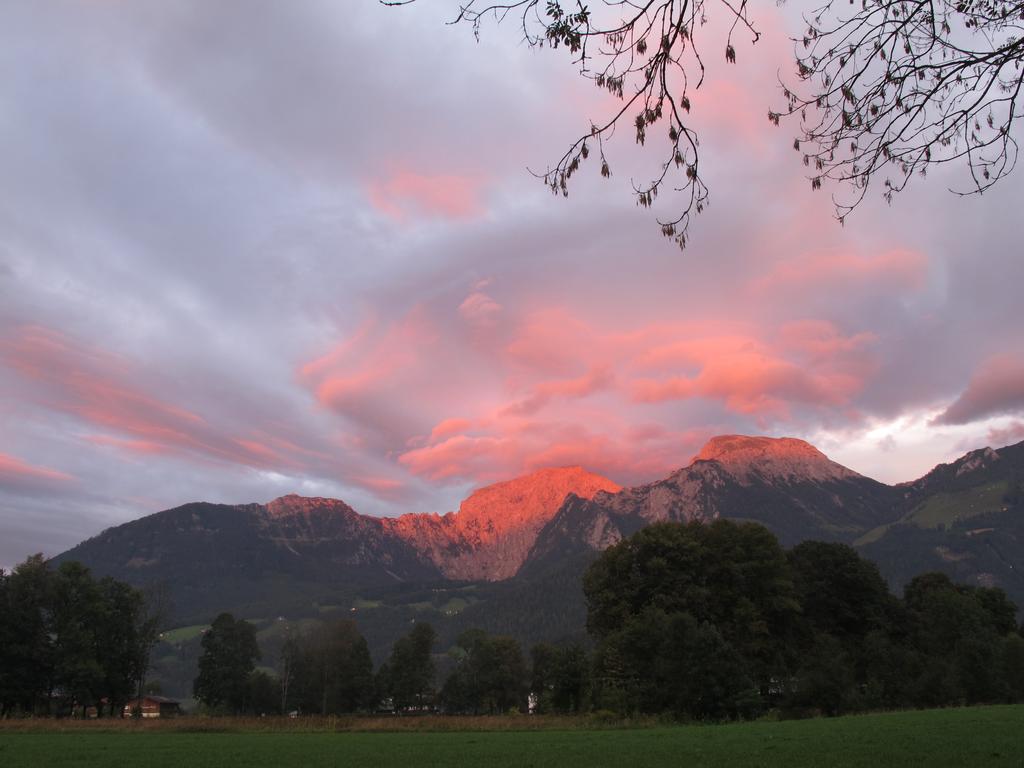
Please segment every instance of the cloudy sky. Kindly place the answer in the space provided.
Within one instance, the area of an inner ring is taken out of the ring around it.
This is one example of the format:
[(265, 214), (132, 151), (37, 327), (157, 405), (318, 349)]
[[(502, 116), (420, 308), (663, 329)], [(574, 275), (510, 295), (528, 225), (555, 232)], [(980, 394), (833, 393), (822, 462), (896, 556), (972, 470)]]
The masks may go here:
[(765, 112), (780, 103), (775, 73), (788, 71), (786, 21), (770, 2), (758, 18), (766, 35), (755, 47), (740, 43), (735, 67), (709, 56), (709, 82), (693, 104), (713, 203), (694, 223), (685, 253), (660, 236), (651, 211), (635, 208), (629, 192), (649, 160), (624, 130), (611, 146), (612, 179), (585, 165), (569, 199), (555, 198), (525, 170), (542, 169), (614, 103), (579, 77), (563, 51), (531, 51), (508, 29), (486, 27), (478, 44), (467, 27), (445, 25), (457, 4), (433, 2), (389, 9), (372, 2), (12, 2), (0, 11), (0, 562), (7, 568), (33, 552), (57, 553), (106, 527), (189, 501), (262, 502), (288, 492), (339, 497), (368, 514), (451, 510), (472, 487), (543, 466), (581, 464), (626, 485), (653, 480), (686, 463), (710, 435), (735, 432), (804, 437), (850, 468), (885, 481), (908, 480), (975, 447), (1024, 440), (1023, 267), (1019, 210), (1024, 172), (977, 200), (948, 194), (956, 178), (933, 174), (889, 207), (872, 196), (841, 228), (833, 221), (829, 189), (812, 193), (786, 127), (771, 128)]

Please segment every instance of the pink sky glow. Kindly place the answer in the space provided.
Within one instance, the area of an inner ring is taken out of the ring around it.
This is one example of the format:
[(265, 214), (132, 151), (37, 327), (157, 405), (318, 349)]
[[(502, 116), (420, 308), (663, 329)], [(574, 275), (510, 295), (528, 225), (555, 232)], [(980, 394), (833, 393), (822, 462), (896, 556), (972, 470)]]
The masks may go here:
[(1023, 262), (1019, 257), (1020, 173), (979, 200), (948, 195), (956, 175), (935, 174), (887, 207), (873, 192), (841, 228), (833, 218), (832, 189), (812, 192), (789, 128), (769, 126), (766, 111), (780, 102), (777, 78), (791, 76), (790, 34), (800, 25), (790, 8), (760, 8), (761, 43), (736, 40), (736, 66), (709, 51), (706, 86), (691, 99), (712, 201), (683, 252), (659, 235), (654, 216), (674, 213), (679, 202), (666, 190), (652, 211), (635, 207), (630, 191), (657, 169), (658, 137), (637, 148), (626, 126), (607, 147), (612, 178), (584, 163), (567, 200), (554, 196), (526, 170), (542, 171), (618, 101), (583, 81), (562, 51), (529, 51), (511, 28), (486, 27), (479, 45), (436, 4), (208, 3), (189, 1), (148, 6), (21, 4), (7, 12), (0, 42), (12, 65), (0, 71), (0, 111), (6, 116), (0, 201), (0, 475), (0, 568), (40, 549), (52, 555), (107, 526), (195, 499), (236, 503), (266, 500), (290, 492), (338, 497), (370, 515), (451, 510), (471, 488), (545, 466), (581, 465), (625, 485), (653, 481), (686, 464), (710, 436), (728, 432), (803, 437), (857, 471), (888, 481), (908, 480), (972, 448), (1024, 440)]

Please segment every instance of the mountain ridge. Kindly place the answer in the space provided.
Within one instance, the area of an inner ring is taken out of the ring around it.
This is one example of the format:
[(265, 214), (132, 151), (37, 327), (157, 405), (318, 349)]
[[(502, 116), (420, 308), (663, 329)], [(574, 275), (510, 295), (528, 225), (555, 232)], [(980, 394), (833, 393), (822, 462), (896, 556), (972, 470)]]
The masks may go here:
[[(899, 557), (891, 554), (896, 538), (924, 542), (917, 561), (973, 575), (971, 557), (956, 561), (933, 527), (942, 514), (955, 521), (978, 512), (1006, 512), (1005, 505), (989, 508), (970, 495), (975, 483), (988, 482), (999, 496), (1017, 487), (1016, 466), (1024, 467), (1024, 445), (997, 450), (980, 448), (909, 483), (888, 486), (847, 469), (801, 439), (724, 435), (709, 440), (691, 463), (652, 483), (627, 488), (581, 467), (550, 468), (474, 490), (454, 512), (409, 514), (387, 518), (363, 515), (341, 500), (287, 494), (264, 504), (218, 505), (194, 502), (112, 528), (58, 556), (56, 560), (80, 559), (97, 572), (137, 584), (169, 580), (190, 617), (229, 603), (225, 595), (244, 595), (246, 604), (287, 604), (290, 595), (355, 594), (391, 584), (441, 582), (501, 582), (536, 579), (569, 561), (585, 562), (597, 552), (653, 522), (707, 520), (721, 517), (764, 524), (788, 547), (808, 538), (854, 543), (888, 559), (894, 585), (903, 577)], [(977, 579), (1012, 580), (1012, 568), (986, 564)], [(978, 508), (956, 512), (960, 493)], [(975, 561), (988, 563), (996, 557), (979, 551)]]

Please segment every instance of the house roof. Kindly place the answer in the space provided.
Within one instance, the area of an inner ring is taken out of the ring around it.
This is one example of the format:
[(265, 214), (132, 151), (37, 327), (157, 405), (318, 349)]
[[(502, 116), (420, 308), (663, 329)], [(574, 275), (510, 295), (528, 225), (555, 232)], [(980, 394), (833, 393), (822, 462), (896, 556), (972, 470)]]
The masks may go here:
[(181, 704), (178, 700), (156, 695), (146, 695), (140, 699), (136, 698), (129, 701), (127, 706), (130, 706), (139, 702), (140, 701), (161, 704)]

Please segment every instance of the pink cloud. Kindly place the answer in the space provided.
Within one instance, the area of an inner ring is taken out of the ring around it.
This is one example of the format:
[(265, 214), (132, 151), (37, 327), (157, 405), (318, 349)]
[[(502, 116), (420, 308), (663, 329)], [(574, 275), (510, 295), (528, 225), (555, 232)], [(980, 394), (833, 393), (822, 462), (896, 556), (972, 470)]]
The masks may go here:
[(83, 344), (60, 332), (40, 327), (24, 327), (0, 342), (0, 357), (31, 384), (34, 397), (43, 406), (69, 414), (103, 432), (86, 436), (86, 440), (94, 445), (115, 447), (126, 452), (146, 455), (175, 454), (203, 462), (227, 462), (259, 468), (279, 468), (295, 466), (294, 462), (260, 440), (258, 435), (227, 435), (199, 414), (146, 393), (137, 381), (143, 378), (127, 360), (91, 346)]
[(855, 288), (882, 286), (895, 290), (917, 290), (924, 286), (928, 267), (927, 258), (919, 252), (903, 249), (894, 249), (873, 255), (863, 256), (846, 253), (812, 254), (779, 262), (765, 274), (753, 281), (750, 286), (754, 294), (776, 294), (789, 291), (819, 291), (840, 287), (844, 290)]
[(470, 420), (458, 418), (449, 418), (439, 422), (432, 430), (430, 436), (430, 442), (436, 442), (456, 434), (462, 433), (468, 430), (473, 424)]
[(637, 357), (637, 366), (646, 369), (660, 370), (693, 367), (725, 354), (741, 354), (756, 348), (757, 344), (756, 340), (745, 334), (727, 335), (714, 335), (685, 338), (665, 344), (660, 344), (649, 349)]
[(528, 371), (560, 376), (572, 375), (585, 365), (584, 357), (586, 351), (601, 343), (600, 334), (592, 327), (563, 307), (554, 307), (533, 311), (523, 319), (515, 336), (503, 352), (509, 362)]
[(735, 413), (786, 418), (795, 404), (830, 408), (847, 404), (862, 389), (864, 381), (875, 369), (867, 349), (875, 339), (872, 334), (863, 333), (845, 337), (832, 323), (818, 320), (806, 320), (782, 325), (775, 338), (760, 339), (746, 333), (687, 339), (655, 347), (638, 357), (640, 370), (668, 371), (681, 368), (687, 373), (659, 377), (639, 376), (631, 382), (630, 394), (636, 402), (651, 403), (698, 398), (718, 400)]
[(581, 424), (547, 421), (534, 422), (500, 425), (499, 433), (479, 436), (457, 435), (436, 444), (413, 449), (401, 455), (398, 461), (414, 474), (439, 482), (462, 480), (490, 482), (546, 467), (580, 465), (618, 481), (637, 482), (661, 475), (684, 464), (707, 438), (707, 431), (674, 431), (661, 428), (635, 429), (629, 426), (606, 424)]
[(465, 435), (455, 435), (435, 444), (407, 451), (399, 457), (399, 462), (414, 474), (435, 481), (442, 481), (471, 478), (482, 481), (490, 481), (512, 476), (517, 473), (520, 462), (516, 443), (506, 438), (491, 436), (472, 437)]
[(443, 174), (429, 175), (403, 170), (393, 174), (385, 180), (370, 182), (367, 186), (367, 193), (370, 203), (378, 212), (400, 221), (412, 216), (439, 217), (453, 219), (467, 218), (479, 215), (484, 211), (481, 190), (483, 183), (479, 177)]
[(847, 356), (855, 356), (869, 348), (878, 339), (875, 334), (867, 332), (844, 336), (835, 325), (827, 321), (809, 319), (786, 324), (780, 330), (780, 338), (782, 346), (787, 349), (798, 351), (813, 360), (830, 360), (840, 355)]
[(399, 389), (412, 385), (417, 378), (417, 372), (426, 372), (428, 379), (440, 379), (444, 373), (436, 368), (436, 358), (431, 354), (442, 338), (434, 320), (423, 306), (414, 308), (403, 317), (386, 327), (364, 326), (325, 355), (299, 367), (297, 374), (301, 382), (312, 389), (320, 404), (371, 430), (391, 433), (396, 431), (403, 412), (396, 398)]
[(614, 372), (607, 366), (596, 366), (581, 377), (543, 381), (535, 386), (532, 393), (524, 399), (513, 403), (502, 409), (502, 414), (515, 416), (532, 415), (545, 406), (554, 399), (573, 399), (582, 398), (609, 388), (614, 382)]
[(5, 453), (0, 453), (0, 484), (23, 485), (62, 483), (74, 480), (73, 476), (63, 472), (49, 468), (30, 464), (18, 458)]
[(529, 456), (525, 464), (529, 470), (549, 466), (581, 465), (617, 481), (621, 478), (629, 482), (659, 477), (684, 465), (688, 457), (701, 446), (707, 437), (699, 431), (667, 431), (655, 436), (648, 434), (639, 434), (628, 428), (622, 432), (596, 433), (577, 425), (566, 425), (556, 431), (552, 439)]
[(968, 423), (992, 416), (1018, 412), (1024, 409), (1024, 360), (1015, 356), (1003, 355), (988, 359), (975, 373), (963, 393), (941, 414), (932, 423), (955, 425)]
[(362, 450), (380, 450), (407, 472), (437, 483), (495, 480), (542, 466), (581, 464), (624, 483), (648, 479), (680, 467), (711, 432), (709, 428), (683, 429), (675, 402), (696, 400), (699, 409), (718, 408), (762, 423), (791, 421), (806, 412), (852, 412), (854, 401), (876, 369), (873, 334), (847, 332), (820, 318), (756, 326), (736, 318), (676, 322), (650, 321), (624, 327), (595, 321), (564, 306), (535, 306), (524, 312), (506, 302), (502, 310), (502, 343), (469, 343), (461, 331), (463, 315), (444, 300), (419, 305), (414, 312), (300, 368), (299, 376), (325, 406), (347, 419)]
[(132, 453), (150, 455), (156, 455), (173, 453), (174, 451), (167, 446), (155, 442), (142, 440), (130, 440), (102, 434), (86, 435), (81, 438), (94, 445), (117, 448)]
[(768, 416), (787, 416), (791, 404), (807, 404), (819, 406), (833, 406), (845, 403), (860, 386), (860, 382), (851, 376), (814, 374), (791, 362), (755, 353), (749, 353), (715, 359), (707, 363), (695, 378), (671, 377), (661, 380), (639, 379), (633, 385), (633, 396), (638, 402), (653, 403), (699, 397), (721, 400), (731, 410), (738, 413)]
[(369, 491), (378, 498), (391, 501), (406, 501), (410, 499), (410, 489), (407, 483), (400, 479), (381, 475), (370, 475), (357, 474), (346, 477), (346, 482)]
[(474, 326), (493, 326), (501, 312), (502, 308), (492, 297), (482, 291), (474, 291), (459, 305), (458, 312), (466, 322)]

